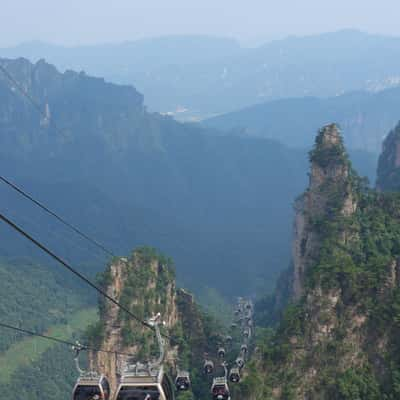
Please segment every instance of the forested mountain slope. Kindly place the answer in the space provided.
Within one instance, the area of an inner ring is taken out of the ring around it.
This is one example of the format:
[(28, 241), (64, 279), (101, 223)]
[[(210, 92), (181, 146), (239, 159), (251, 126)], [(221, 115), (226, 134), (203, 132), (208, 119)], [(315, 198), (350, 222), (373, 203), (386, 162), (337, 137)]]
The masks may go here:
[[(288, 263), (287, 245), (290, 237), (291, 203), (294, 195), (305, 187), (303, 151), (290, 149), (274, 141), (215, 135), (212, 131), (186, 124), (180, 124), (170, 118), (146, 112), (142, 96), (131, 87), (115, 85), (71, 71), (61, 74), (53, 67), (43, 62), (34, 65), (23, 59), (0, 61), (7, 69), (39, 103), (46, 114), (41, 116), (37, 111), (4, 76), (0, 74), (0, 166), (3, 173), (72, 222), (113, 249), (118, 254), (124, 254), (134, 245), (151, 244), (172, 255), (176, 261), (179, 279), (197, 291), (204, 286), (212, 286), (227, 295), (252, 292), (266, 281), (272, 287), (275, 275)], [(92, 272), (103, 269), (105, 259), (95, 258), (85, 243), (78, 243), (57, 224), (2, 184), (1, 189), (6, 213), (69, 260), (92, 266)], [(10, 256), (16, 253), (38, 256), (31, 247), (2, 225), (4, 236), (2, 252)]]
[(71, 400), (71, 389), (76, 380), (76, 371), (74, 367), (73, 352), (68, 348), (62, 345), (56, 345), (46, 351), (39, 359), (34, 361), (29, 365), (22, 367), (16, 371), (7, 385), (0, 385), (4, 399), (11, 400), (19, 400), (22, 398), (29, 398), (33, 400), (51, 400), (55, 398), (62, 400)]
[[(27, 260), (1, 260), (0, 269), (0, 291), (2, 295), (2, 300), (0, 304), (0, 310), (2, 317), (2, 321), (11, 324), (18, 324), (22, 322), (26, 328), (32, 330), (45, 331), (52, 325), (66, 322), (68, 317), (81, 308), (84, 304), (88, 304), (88, 299), (79, 288), (72, 289), (65, 281), (62, 275), (57, 270), (53, 271), (49, 268), (33, 263)], [(22, 336), (11, 331), (2, 330), (0, 337), (0, 353), (5, 351), (14, 343), (19, 340)]]
[[(96, 317), (94, 309), (96, 302), (94, 296), (64, 275), (57, 266), (43, 266), (26, 259), (2, 259), (0, 266), (0, 291), (2, 298), (0, 305), (1, 322), (32, 331), (50, 335), (66, 340), (76, 339)], [(69, 348), (39, 338), (35, 338), (0, 327), (0, 392), (5, 400), (18, 400), (25, 396), (39, 400), (58, 398), (66, 400), (70, 398), (70, 387), (75, 377), (73, 361), (73, 352)], [(2, 248), (8, 243), (2, 240)]]
[(400, 286), (399, 271), (400, 243), (400, 195), (396, 193), (384, 193), (368, 188), (352, 168), (336, 125), (329, 125), (320, 130), (310, 157), (311, 167), (309, 188), (297, 199), (293, 247), (293, 265), (287, 279), (291, 300), (275, 332), (264, 335), (259, 341), (258, 354), (255, 358), (253, 372), (248, 376), (247, 397), (258, 399), (338, 399), (342, 400), (359, 399), (397, 399), (399, 395), (399, 302)]
[(290, 37), (265, 44), (256, 48), (242, 48), (233, 40), (209, 37), (194, 37), (190, 36), (147, 39), (123, 44), (69, 48), (33, 43), (13, 48), (0, 50), (0, 56), (13, 58), (23, 56), (35, 61), (43, 58), (63, 69), (83, 69), (90, 74), (104, 77), (115, 82), (132, 84), (146, 95), (146, 104), (153, 110), (165, 112), (170, 111), (180, 118), (203, 117), (231, 111), (271, 99), (310, 96), (335, 96), (353, 90), (378, 90), (399, 85), (400, 49), (400, 39), (363, 33), (356, 31), (346, 30), (337, 32), (301, 37)]

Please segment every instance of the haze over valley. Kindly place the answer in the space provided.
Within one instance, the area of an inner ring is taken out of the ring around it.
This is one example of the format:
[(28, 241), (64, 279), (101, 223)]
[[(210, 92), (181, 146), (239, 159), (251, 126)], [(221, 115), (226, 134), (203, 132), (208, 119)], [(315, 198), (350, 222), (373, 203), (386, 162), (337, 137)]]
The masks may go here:
[[(166, 8), (159, 3), (150, 19), (148, 6), (126, 5), (125, 15), (119, 5), (81, 4), (76, 11), (75, 32), (67, 32), (53, 5), (44, 0), (37, 9), (26, 8), (43, 26), (35, 31), (22, 15), (19, 29), (4, 21), (11, 38), (0, 42), (0, 309), (0, 391), (5, 400), (68, 400), (111, 400), (362, 400), (399, 399), (400, 215), (400, 35), (388, 15), (386, 27), (375, 25), (371, 5), (348, 6), (347, 15), (331, 12), (331, 20), (316, 5), (315, 13), (326, 20), (325, 26), (305, 12), (313, 0), (308, 0), (296, 19), (282, 14), (281, 5), (258, 4), (253, 10), (233, 4), (205, 16), (211, 4), (178, 6), (175, 0)], [(72, 21), (72, 6), (61, 5), (66, 21)], [(287, 32), (280, 31), (272, 21), (278, 15)], [(253, 14), (253, 27), (243, 21), (248, 12)], [(256, 14), (268, 11), (265, 27)], [(103, 17), (109, 17), (109, 25), (100, 26)], [(370, 11), (370, 17), (359, 15), (359, 10)], [(243, 26), (233, 24), (242, 14)], [(16, 14), (12, 4), (4, 13)], [(84, 27), (81, 16), (91, 14)]]
[(13, 47), (0, 49), (0, 55), (4, 57), (25, 57), (34, 62), (44, 58), (62, 70), (71, 69), (102, 77), (113, 82), (133, 85), (145, 95), (145, 104), (153, 111), (168, 113), (181, 120), (194, 121), (275, 99), (313, 96), (326, 98), (353, 91), (375, 92), (398, 85), (400, 81), (399, 68), (400, 38), (369, 34), (353, 30), (341, 31), (301, 37), (291, 37), (266, 43), (254, 48), (243, 47), (236, 41), (229, 38), (205, 36), (175, 36), (145, 39), (122, 43), (74, 47), (66, 47), (37, 42), (26, 43)]

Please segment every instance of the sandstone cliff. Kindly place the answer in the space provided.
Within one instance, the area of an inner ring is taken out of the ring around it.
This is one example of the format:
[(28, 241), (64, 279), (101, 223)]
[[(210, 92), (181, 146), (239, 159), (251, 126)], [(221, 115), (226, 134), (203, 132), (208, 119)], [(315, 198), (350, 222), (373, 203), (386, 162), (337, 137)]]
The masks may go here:
[(303, 292), (307, 268), (311, 265), (318, 253), (321, 238), (318, 230), (313, 228), (315, 222), (324, 218), (328, 218), (331, 211), (332, 201), (341, 201), (339, 212), (347, 216), (351, 215), (356, 209), (356, 204), (352, 196), (349, 180), (349, 165), (338, 127), (333, 124), (323, 127), (317, 137), (315, 147), (310, 154), (311, 170), (309, 177), (309, 187), (305, 193), (296, 200), (295, 207), (294, 237), (292, 250), (293, 270), (293, 297), (298, 300)]
[[(166, 364), (173, 375), (178, 368), (189, 369), (196, 377), (202, 365), (203, 354), (216, 346), (216, 331), (210, 333), (210, 321), (206, 319), (195, 302), (191, 294), (182, 289), (177, 290), (172, 261), (151, 248), (143, 247), (134, 251), (131, 257), (115, 259), (101, 276), (101, 284), (108, 294), (130, 310), (135, 315), (144, 320), (160, 312), (165, 325), (161, 330), (172, 338), (167, 345)], [(89, 335), (91, 342), (102, 349), (135, 355), (134, 361), (146, 362), (158, 356), (158, 348), (153, 331), (136, 321), (114, 304), (100, 299), (100, 322), (90, 329)], [(129, 357), (105, 353), (90, 354), (91, 368), (104, 373), (109, 378), (113, 392), (116, 388), (118, 377), (122, 371), (124, 363)], [(205, 392), (202, 382), (193, 378), (193, 391), (195, 396)]]
[(381, 153), (378, 164), (377, 177), (377, 189), (384, 191), (399, 191), (400, 187), (400, 123), (388, 134), (383, 143), (382, 153)]
[(274, 333), (265, 335), (259, 342), (255, 358), (253, 371), (248, 380), (255, 383), (256, 387), (245, 394), (249, 399), (284, 399), (307, 400), (395, 399), (400, 397), (399, 385), (400, 369), (399, 315), (400, 305), (399, 269), (400, 245), (400, 196), (396, 194), (383, 194), (368, 188), (363, 180), (354, 172), (347, 157), (338, 128), (333, 124), (320, 129), (315, 146), (310, 155), (311, 169), (309, 187), (301, 198), (297, 201), (293, 257), (292, 284), (292, 301)]
[[(172, 329), (176, 325), (178, 318), (176, 304), (176, 291), (173, 272), (167, 260), (162, 259), (150, 249), (144, 248), (134, 252), (129, 259), (124, 258), (118, 259), (110, 265), (103, 278), (108, 295), (114, 298), (140, 318), (144, 320), (160, 312), (168, 330)], [(101, 348), (135, 354), (143, 361), (149, 360), (151, 356), (156, 356), (156, 343), (154, 339), (154, 332), (132, 319), (116, 305), (105, 300), (101, 304)], [(98, 353), (91, 359), (96, 370), (104, 371), (106, 375), (110, 377), (111, 385), (115, 387), (117, 376), (122, 366), (123, 357), (102, 353)], [(176, 362), (176, 349), (171, 348), (166, 356), (171, 363)]]

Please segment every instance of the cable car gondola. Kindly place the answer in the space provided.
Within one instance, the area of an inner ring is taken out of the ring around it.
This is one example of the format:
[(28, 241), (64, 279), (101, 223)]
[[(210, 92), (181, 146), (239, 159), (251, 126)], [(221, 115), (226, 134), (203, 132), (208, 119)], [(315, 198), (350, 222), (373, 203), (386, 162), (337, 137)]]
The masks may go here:
[(102, 375), (88, 373), (87, 375), (85, 374), (79, 377), (74, 388), (73, 393), (72, 400), (110, 400), (110, 388), (108, 380)]
[(235, 362), (239, 369), (241, 370), (244, 366), (245, 362), (243, 357), (238, 357)]
[(230, 370), (229, 379), (230, 381), (234, 383), (238, 383), (240, 380), (240, 371), (238, 367), (234, 367)]
[(213, 361), (209, 360), (205, 360), (204, 365), (204, 370), (205, 374), (209, 375), (213, 373), (214, 369), (214, 365)]
[(174, 392), (172, 382), (164, 370), (163, 365), (157, 370), (150, 371), (142, 370), (133, 370), (130, 372), (125, 371), (121, 379), (116, 392), (115, 400), (174, 400)]
[(226, 377), (217, 377), (215, 378), (214, 378), (211, 390), (212, 394), (214, 400), (230, 400), (230, 393), (229, 388)]
[(224, 348), (222, 347), (221, 346), (218, 350), (218, 355), (220, 358), (224, 358), (225, 357), (225, 353), (226, 353)]
[(248, 346), (246, 344), (242, 344), (241, 347), (241, 351), (244, 355), (245, 354), (248, 352)]
[(169, 377), (164, 370), (163, 364), (165, 356), (165, 344), (160, 332), (159, 325), (162, 321), (159, 313), (156, 316), (148, 320), (148, 324), (155, 328), (156, 336), (160, 350), (160, 355), (157, 360), (146, 364), (137, 363), (133, 365), (128, 365), (125, 369), (120, 380), (115, 396), (115, 400), (174, 400), (175, 396), (172, 383)]
[(188, 391), (191, 385), (189, 372), (187, 371), (179, 371), (176, 378), (175, 383), (176, 389), (179, 391)]
[(110, 400), (110, 386), (107, 378), (103, 375), (93, 371), (88, 372), (81, 369), (79, 363), (79, 356), (81, 351), (85, 348), (78, 343), (72, 348), (75, 352), (75, 357), (74, 359), (76, 367), (79, 373), (79, 377), (74, 387), (72, 396), (72, 400)]

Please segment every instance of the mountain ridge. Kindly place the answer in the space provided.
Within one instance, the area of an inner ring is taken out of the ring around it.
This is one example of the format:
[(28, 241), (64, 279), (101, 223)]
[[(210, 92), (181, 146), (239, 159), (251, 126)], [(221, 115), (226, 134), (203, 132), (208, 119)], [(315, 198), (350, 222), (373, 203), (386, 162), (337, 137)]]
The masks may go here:
[[(334, 96), (350, 91), (366, 89), (377, 90), (399, 84), (400, 38), (346, 30), (336, 32), (277, 40), (255, 48), (232, 48), (222, 41), (208, 39), (193, 52), (190, 48), (190, 38), (186, 50), (176, 55), (173, 50), (165, 53), (166, 44), (152, 53), (145, 49), (126, 50), (111, 57), (111, 50), (94, 52), (88, 60), (84, 52), (71, 54), (52, 55), (52, 51), (41, 49), (30, 55), (31, 61), (44, 58), (64, 69), (84, 69), (90, 74), (99, 75), (116, 82), (133, 84), (146, 95), (146, 102), (150, 109), (170, 113), (182, 120), (200, 119), (235, 110), (270, 99), (311, 96)], [(28, 49), (23, 50), (1, 49), (0, 55), (12, 57), (28, 55)], [(169, 63), (160, 65), (165, 58)], [(193, 63), (187, 63), (187, 59), (193, 59)], [(213, 87), (212, 95), (207, 88)], [(207, 59), (207, 52), (213, 56)], [(392, 60), (389, 64), (384, 61), (388, 59)]]
[[(84, 74), (71, 72), (60, 74), (42, 61), (35, 66), (24, 60), (8, 61), (7, 68), (23, 85), (35, 94), (42, 110), (49, 110), (46, 120), (3, 76), (0, 80), (0, 166), (10, 180), (28, 187), (44, 204), (48, 195), (54, 208), (65, 212), (65, 216), (83, 229), (88, 225), (93, 236), (98, 230), (103, 241), (122, 255), (136, 245), (151, 244), (172, 255), (180, 272), (187, 268), (190, 273), (180, 274), (191, 289), (202, 281), (206, 285), (225, 279), (225, 270), (234, 271), (232, 293), (240, 286), (244, 292), (255, 290), (248, 274), (249, 262), (256, 276), (264, 276), (263, 235), (272, 236), (270, 270), (273, 275), (285, 256), (282, 251), (289, 236), (289, 224), (282, 222), (291, 219), (290, 203), (295, 187), (302, 188), (299, 171), (303, 169), (302, 152), (289, 149), (279, 143), (258, 138), (250, 139), (217, 135), (212, 130), (176, 122), (171, 118), (146, 111), (140, 94), (135, 89), (111, 84)], [(2, 195), (13, 205), (16, 222), (26, 226), (25, 214), (34, 215), (38, 222), (28, 224), (41, 239), (49, 240), (63, 256), (66, 251), (56, 238), (49, 238), (48, 227), (55, 225), (18, 198), (2, 184)], [(62, 198), (51, 193), (52, 186), (65, 194)], [(282, 223), (274, 227), (269, 221), (279, 219)], [(272, 166), (281, 164), (278, 175)], [(83, 261), (70, 251), (76, 262)], [(67, 196), (77, 190), (76, 198)], [(85, 260), (92, 261), (87, 253)], [(67, 205), (63, 198), (70, 198)], [(100, 271), (101, 264), (94, 267)]]
[(203, 125), (222, 130), (226, 134), (232, 134), (270, 138), (278, 140), (287, 145), (297, 147), (309, 147), (312, 143), (312, 132), (318, 131), (318, 127), (335, 120), (343, 130), (348, 150), (361, 149), (378, 155), (380, 153), (383, 139), (387, 133), (396, 125), (399, 119), (397, 105), (400, 100), (400, 88), (391, 88), (376, 93), (361, 91), (348, 93), (338, 96), (326, 98), (311, 97), (283, 99), (270, 101), (216, 117), (202, 122)]

